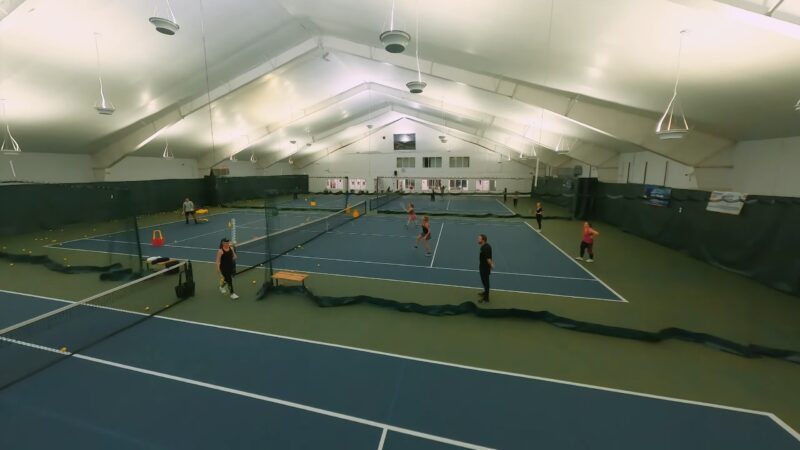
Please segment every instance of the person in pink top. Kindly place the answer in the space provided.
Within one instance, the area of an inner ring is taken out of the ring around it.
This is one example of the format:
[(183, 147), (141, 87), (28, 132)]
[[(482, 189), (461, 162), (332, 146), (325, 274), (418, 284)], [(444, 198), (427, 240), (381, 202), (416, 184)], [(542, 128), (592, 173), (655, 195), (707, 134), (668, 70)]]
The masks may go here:
[(406, 227), (417, 224), (417, 218), (414, 205), (413, 203), (409, 202), (409, 204), (406, 210), (406, 211), (408, 215), (408, 220), (406, 224)]
[(583, 229), (583, 235), (582, 240), (580, 246), (580, 256), (576, 257), (577, 260), (583, 260), (584, 253), (588, 250), (588, 257), (585, 261), (590, 263), (594, 261), (593, 244), (595, 236), (596, 238), (600, 233), (593, 229), (591, 223), (587, 221), (588, 222), (584, 222)]

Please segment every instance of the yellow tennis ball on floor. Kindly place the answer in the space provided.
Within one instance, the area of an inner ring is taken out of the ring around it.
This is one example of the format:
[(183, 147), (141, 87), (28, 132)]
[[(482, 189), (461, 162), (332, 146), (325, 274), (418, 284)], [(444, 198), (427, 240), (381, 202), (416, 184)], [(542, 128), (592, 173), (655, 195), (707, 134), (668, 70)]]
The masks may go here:
[(145, 306), (144, 310), (147, 311), (149, 311), (150, 307), (149, 306)]
[(170, 304), (166, 304), (165, 307), (165, 308), (169, 308), (171, 305)]
[(9, 263), (9, 266), (14, 266), (14, 263)]
[(256, 280), (252, 280), (252, 284), (256, 284)]
[(68, 352), (68, 348), (66, 347), (61, 347), (60, 350), (62, 353), (66, 353)]
[(64, 256), (63, 261), (67, 261), (67, 258), (65, 257)]

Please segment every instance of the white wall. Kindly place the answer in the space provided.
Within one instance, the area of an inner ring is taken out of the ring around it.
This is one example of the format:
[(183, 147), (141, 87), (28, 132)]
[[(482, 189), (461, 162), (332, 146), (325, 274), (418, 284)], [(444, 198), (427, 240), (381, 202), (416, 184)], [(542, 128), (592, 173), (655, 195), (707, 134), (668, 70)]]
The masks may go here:
[[(528, 160), (526, 165), (507, 160), (478, 146), (449, 136), (447, 144), (442, 144), (438, 138), (441, 133), (409, 121), (403, 120), (345, 148), (322, 157), (311, 164), (299, 169), (294, 172), (310, 175), (310, 189), (315, 192), (324, 190), (326, 178), (346, 177), (366, 179), (369, 190), (374, 190), (376, 177), (393, 177), (396, 169), (399, 177), (413, 178), (417, 177), (437, 179), (452, 178), (468, 178), (470, 191), (474, 191), (476, 178), (497, 179), (498, 191), (506, 187), (510, 191), (530, 192), (535, 160)], [(393, 134), (416, 132), (417, 150), (407, 151), (393, 151)], [(449, 160), (451, 156), (470, 156), (470, 168), (449, 168)], [(434, 156), (442, 157), (442, 168), (423, 168), (423, 157)], [(403, 169), (397, 168), (397, 157), (415, 157), (415, 167)], [(303, 158), (295, 158), (302, 164)], [(421, 186), (418, 179), (417, 190)]]
[(752, 194), (800, 197), (800, 137), (740, 142), (733, 149), (734, 170), (733, 168), (734, 191)]
[(148, 180), (171, 179), (185, 179), (198, 178), (198, 172), (197, 161), (193, 159), (173, 159), (169, 160), (158, 157), (139, 157), (131, 156), (123, 159), (118, 163), (110, 168), (105, 170), (104, 181), (129, 181)]
[[(91, 159), (89, 155), (83, 154), (60, 154), (23, 152), (22, 154), (11, 156), (0, 156), (0, 181), (20, 181), (46, 183), (81, 183), (94, 181), (94, 176), (91, 167)], [(12, 171), (11, 164), (13, 164), (14, 170)]]

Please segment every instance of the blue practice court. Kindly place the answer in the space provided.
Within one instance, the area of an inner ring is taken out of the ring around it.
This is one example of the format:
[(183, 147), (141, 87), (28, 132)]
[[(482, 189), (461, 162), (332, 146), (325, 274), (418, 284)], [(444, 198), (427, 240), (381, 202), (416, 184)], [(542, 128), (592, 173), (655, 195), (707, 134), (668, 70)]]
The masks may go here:
[(436, 195), (433, 201), (429, 194), (409, 194), (392, 200), (380, 207), (378, 211), (391, 212), (401, 212), (406, 211), (409, 203), (414, 203), (416, 214), (423, 214), (427, 213), (441, 215), (445, 214), (464, 215), (508, 216), (516, 216), (515, 212), (508, 207), (512, 205), (512, 194), (507, 197), (508, 205), (503, 203), (502, 196), (490, 195), (478, 195), (448, 194), (444, 196)]
[[(522, 220), (474, 220), (459, 218), (432, 218), (431, 256), (427, 256), (420, 242), (420, 248), (413, 247), (419, 226), (406, 227), (406, 217), (391, 215), (366, 215), (332, 229), (313, 241), (278, 258), (273, 263), (275, 268), (334, 275), (475, 288), (481, 287), (478, 271), (478, 233), (486, 234), (493, 249), (496, 266), (491, 277), (492, 290), (610, 301), (626, 301), (620, 295)], [(263, 211), (237, 211), (209, 216), (210, 222), (202, 225), (172, 223), (140, 230), (145, 256), (161, 256), (198, 261), (213, 261), (221, 238), (231, 234), (226, 225), (234, 218), (237, 223), (237, 241), (241, 243), (265, 234), (265, 220)], [(134, 245), (118, 234), (92, 237), (53, 245), (69, 249), (106, 252), (111, 244), (120, 253), (133, 253)], [(271, 233), (315, 221), (321, 217), (319, 213), (283, 211), (271, 220)], [(240, 266), (256, 265), (264, 260), (265, 248), (244, 246), (238, 252)], [(163, 231), (167, 244), (159, 249), (149, 245), (150, 237), (155, 227)], [(307, 231), (296, 229), (291, 233), (318, 233), (318, 227), (312, 227)]]
[[(197, 449), (242, 448), (360, 450), (545, 449), (659, 449), (800, 450), (800, 436), (772, 414), (467, 367), (309, 341), (156, 317), (118, 334), (0, 391), (0, 449), (57, 448), (101, 449), (178, 448)], [(80, 325), (119, 321), (119, 316), (134, 314), (106, 308), (89, 307), (84, 323), (63, 322), (32, 342), (45, 348), (2, 343), (27, 352), (42, 352), (67, 344)], [(0, 328), (62, 306), (64, 301), (0, 291)], [(164, 301), (170, 301), (171, 293), (164, 291)]]

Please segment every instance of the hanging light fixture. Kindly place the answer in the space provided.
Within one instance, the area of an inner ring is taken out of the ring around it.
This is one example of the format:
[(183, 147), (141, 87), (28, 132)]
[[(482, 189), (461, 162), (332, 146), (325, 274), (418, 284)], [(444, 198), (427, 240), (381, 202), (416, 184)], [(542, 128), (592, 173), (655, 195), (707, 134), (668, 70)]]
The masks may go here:
[(111, 115), (115, 112), (115, 108), (112, 102), (105, 96), (101, 74), (99, 48), (98, 39), (99, 33), (94, 33), (98, 72), (98, 76), (100, 91), (100, 97), (93, 107), (102, 115)]
[(682, 30), (680, 34), (678, 58), (673, 95), (664, 113), (658, 122), (655, 132), (661, 140), (680, 139), (684, 137), (690, 130), (684, 113), (678, 98), (678, 88), (680, 77), (680, 73), (683, 37), (687, 30)]
[(417, 80), (411, 81), (406, 84), (407, 88), (409, 89), (410, 93), (417, 94), (422, 93), (427, 84), (422, 81), (419, 57), (419, 47), (420, 37), (419, 24), (420, 20), (419, 15), (419, 8), (417, 8), (416, 25), (416, 32), (415, 45), (416, 49), (415, 56), (416, 54), (417, 76)]
[(167, 159), (169, 160), (174, 159), (174, 155), (169, 149), (169, 142), (168, 137), (165, 137), (165, 147), (162, 154), (162, 158)]
[(171, 36), (175, 34), (180, 28), (177, 22), (169, 0), (165, 0), (166, 6), (166, 10), (169, 14), (169, 18), (161, 17), (158, 14), (158, 8), (157, 6), (154, 12), (154, 16), (149, 18), (150, 23), (154, 25), (156, 30), (157, 31), (163, 34)]
[(251, 153), (251, 156), (249, 160), (250, 162), (251, 163), (256, 164), (258, 160), (255, 156), (255, 154), (253, 150)]
[(4, 99), (0, 99), (0, 111), (3, 128), (0, 132), (3, 133), (1, 142), (0, 143), (0, 153), (7, 155), (16, 155), (21, 154), (21, 148), (11, 133), (10, 129), (10, 125), (7, 119), (5, 106), (6, 100)]
[(379, 37), (384, 46), (385, 50), (391, 53), (401, 53), (405, 51), (405, 49), (409, 42), (411, 37), (407, 32), (394, 29), (395, 0), (392, 0), (392, 6), (390, 18), (389, 30), (382, 33)]

